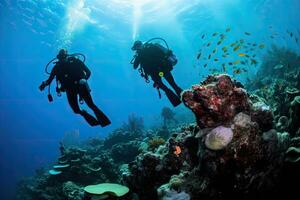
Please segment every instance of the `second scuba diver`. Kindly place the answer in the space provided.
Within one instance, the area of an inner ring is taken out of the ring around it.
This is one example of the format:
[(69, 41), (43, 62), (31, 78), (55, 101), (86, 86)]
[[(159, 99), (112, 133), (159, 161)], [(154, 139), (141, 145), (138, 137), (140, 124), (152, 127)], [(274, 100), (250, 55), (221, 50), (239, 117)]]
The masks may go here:
[[(133, 64), (134, 69), (136, 69), (140, 66), (139, 71), (141, 74), (141, 76), (145, 78), (146, 82), (150, 82), (148, 77), (149, 75), (154, 82), (154, 87), (158, 89), (162, 89), (174, 107), (178, 106), (181, 102), (180, 97), (181, 99), (180, 93), (181, 95), (182, 90), (176, 83), (171, 72), (173, 66), (177, 64), (177, 60), (175, 56), (169, 48), (165, 40), (161, 38), (154, 38), (144, 43), (140, 41), (135, 41), (133, 46), (131, 49), (136, 52), (136, 54), (130, 63)], [(166, 47), (164, 47), (157, 43), (151, 43), (151, 41), (156, 39), (160, 39), (165, 43)], [(175, 93), (165, 85), (162, 81), (163, 76), (172, 87), (174, 89)], [(159, 94), (160, 97), (160, 91)]]
[[(86, 121), (92, 126), (100, 125), (104, 127), (112, 123), (110, 121), (108, 118), (94, 103), (90, 93), (90, 89), (87, 82), (91, 74), (90, 70), (87, 67), (80, 59), (76, 58), (76, 54), (68, 55), (66, 50), (62, 49), (57, 56), (58, 61), (54, 63), (56, 64), (51, 71), (49, 78), (45, 81), (43, 81), (39, 88), (42, 92), (46, 86), (49, 86), (49, 93), (48, 95), (49, 101), (53, 101), (50, 91), (50, 84), (56, 76), (57, 84), (57, 91), (59, 95), (61, 91), (66, 93), (69, 104), (74, 112), (83, 116)], [(80, 102), (83, 103), (83, 100), (87, 104), (90, 109), (92, 109), (96, 117), (96, 118), (84, 110), (80, 109), (78, 99), (79, 95)], [(46, 73), (48, 65), (57, 59), (53, 59), (47, 64), (46, 69)]]

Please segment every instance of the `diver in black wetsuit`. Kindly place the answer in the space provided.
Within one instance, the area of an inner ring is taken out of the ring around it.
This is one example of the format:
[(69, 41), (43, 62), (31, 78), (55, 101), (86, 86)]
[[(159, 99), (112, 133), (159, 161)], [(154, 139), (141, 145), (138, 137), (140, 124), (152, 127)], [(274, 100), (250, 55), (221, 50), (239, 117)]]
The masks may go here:
[[(43, 91), (46, 86), (50, 85), (55, 77), (60, 86), (57, 90), (59, 91), (66, 92), (67, 97), (69, 104), (74, 112), (83, 116), (88, 123), (92, 126), (100, 125), (103, 127), (109, 125), (111, 123), (107, 116), (95, 105), (93, 101), (90, 93), (90, 89), (87, 82), (91, 74), (90, 70), (87, 67), (81, 60), (72, 55), (68, 55), (66, 50), (62, 49), (57, 56), (58, 61), (55, 64), (50, 74), (50, 77), (39, 86), (39, 90)], [(78, 95), (82, 99), (95, 114), (96, 118), (94, 117), (84, 110), (81, 110), (78, 103)], [(50, 96), (49, 100), (52, 101), (51, 94)]]
[[(180, 97), (181, 99), (180, 93), (181, 95), (182, 89), (176, 84), (171, 72), (175, 64), (176, 66), (177, 61), (176, 57), (168, 47), (166, 48), (161, 45), (157, 43), (149, 43), (152, 39), (147, 42), (143, 44), (141, 41), (135, 41), (135, 42), (132, 48), (133, 51), (136, 51), (136, 54), (132, 60), (131, 63), (136, 70), (140, 64), (140, 70), (141, 76), (145, 78), (147, 83), (149, 82), (148, 77), (149, 75), (154, 82), (154, 87), (158, 89), (162, 89), (166, 94), (166, 95), (174, 107), (178, 106), (181, 102)], [(174, 89), (175, 93), (165, 85), (162, 81), (163, 76), (172, 87)], [(167, 44), (163, 39), (159, 38), (153, 38), (156, 39), (160, 39), (164, 41), (167, 46)]]

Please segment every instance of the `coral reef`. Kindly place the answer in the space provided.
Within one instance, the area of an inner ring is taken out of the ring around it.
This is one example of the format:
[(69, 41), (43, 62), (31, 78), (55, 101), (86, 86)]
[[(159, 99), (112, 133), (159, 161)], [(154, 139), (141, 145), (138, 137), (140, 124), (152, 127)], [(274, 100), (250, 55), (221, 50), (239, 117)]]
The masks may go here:
[[(276, 131), (273, 127), (273, 116), (269, 106), (263, 100), (256, 97), (252, 97), (243, 89), (226, 75), (209, 76), (201, 85), (194, 85), (192, 90), (188, 90), (183, 93), (183, 103), (193, 111), (197, 119), (197, 124), (183, 127), (172, 132), (171, 137), (165, 144), (161, 145), (153, 152), (147, 152), (139, 155), (133, 162), (129, 163), (128, 171), (123, 174), (123, 181), (141, 200), (160, 199), (246, 199), (262, 199), (277, 195), (279, 185), (284, 182), (282, 176), (285, 165), (285, 153), (290, 146), (290, 133)], [(175, 153), (177, 148), (181, 149), (179, 155)]]
[[(114, 143), (111, 147), (105, 146), (105, 141), (114, 141), (114, 139), (110, 140), (110, 138), (114, 138), (116, 132), (120, 135), (120, 129), (115, 131), (105, 140), (94, 138), (82, 143), (80, 147), (78, 146), (65, 147), (64, 143), (60, 143), (59, 149), (61, 154), (56, 163), (53, 164), (52, 169), (48, 170), (45, 169), (39, 170), (35, 177), (28, 178), (21, 181), (18, 186), (17, 199), (28, 200), (36, 199), (47, 200), (82, 200), (84, 197), (84, 192), (83, 187), (90, 184), (95, 184), (109, 182), (119, 183), (121, 179), (120, 165), (130, 162), (138, 155), (141, 141), (135, 141), (132, 133), (126, 132), (122, 133), (125, 139), (119, 143)], [(118, 199), (128, 199), (132, 198), (127, 196), (125, 197), (118, 197)], [(132, 140), (127, 140), (127, 137), (132, 137)]]
[[(74, 145), (60, 145), (60, 156), (50, 168), (38, 170), (36, 176), (25, 179), (19, 183), (17, 199), (66, 200), (92, 199), (94, 194), (89, 194), (83, 189), (87, 185), (112, 182), (122, 184), (129, 188), (128, 194), (121, 197), (103, 193), (105, 199), (142, 200), (160, 200), (235, 199), (270, 199), (287, 198), (293, 195), (297, 195), (298, 187), (294, 182), (300, 180), (299, 168), (300, 164), (300, 96), (299, 92), (300, 78), (300, 70), (296, 67), (300, 65), (299, 56), (288, 50), (273, 47), (264, 61), (256, 79), (245, 88), (239, 83), (226, 74), (208, 76), (205, 80), (182, 93), (182, 100), (185, 106), (192, 111), (196, 119), (195, 123), (173, 127), (167, 126), (145, 130), (142, 119), (130, 114), (127, 123), (115, 130), (105, 139), (92, 138), (80, 144)], [(171, 120), (174, 115), (171, 110), (164, 108), (162, 115), (165, 121)]]

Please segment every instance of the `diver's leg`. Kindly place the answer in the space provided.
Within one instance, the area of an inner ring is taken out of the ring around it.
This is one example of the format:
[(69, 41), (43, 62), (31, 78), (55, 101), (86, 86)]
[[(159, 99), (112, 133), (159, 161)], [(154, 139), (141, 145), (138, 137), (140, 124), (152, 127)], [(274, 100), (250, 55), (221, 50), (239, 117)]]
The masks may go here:
[(158, 76), (158, 75), (155, 75), (151, 76), (152, 79), (158, 87), (164, 91), (169, 100), (172, 104), (174, 107), (178, 106), (181, 102), (177, 95), (171, 90), (162, 82), (161, 77)]
[(99, 123), (95, 118), (85, 111), (80, 109), (78, 102), (77, 96), (77, 92), (75, 91), (66, 91), (68, 102), (70, 106), (74, 112), (74, 113), (82, 115), (87, 122), (92, 126), (95, 126), (99, 124)]
[(172, 87), (175, 91), (177, 95), (181, 98), (181, 92), (183, 91), (176, 83), (174, 79), (172, 74), (170, 73), (172, 72), (166, 72), (164, 75), (164, 77), (167, 81)]
[(111, 122), (107, 116), (95, 105), (89, 91), (85, 88), (81, 88), (80, 93), (81, 96), (88, 106), (88, 107), (92, 109), (96, 116), (100, 125), (103, 127), (104, 127), (111, 124)]

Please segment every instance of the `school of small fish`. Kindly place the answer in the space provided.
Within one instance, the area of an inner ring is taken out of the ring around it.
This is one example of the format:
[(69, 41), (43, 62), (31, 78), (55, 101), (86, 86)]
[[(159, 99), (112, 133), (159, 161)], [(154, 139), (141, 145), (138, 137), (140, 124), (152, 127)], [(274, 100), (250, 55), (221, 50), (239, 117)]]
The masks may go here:
[[(228, 37), (231, 31), (230, 27), (223, 32), (216, 32), (209, 34), (202, 34), (201, 37), (202, 46), (201, 47), (197, 54), (197, 59), (201, 67), (208, 68), (211, 73), (217, 73), (224, 72), (226, 73), (231, 72), (235, 75), (238, 75), (248, 71), (251, 66), (256, 67), (259, 63), (256, 57), (260, 50), (266, 49), (266, 44), (263, 42), (251, 41), (251, 37), (253, 33), (247, 31), (242, 33), (244, 34), (241, 39), (233, 41)], [(298, 45), (298, 39), (295, 33), (287, 30), (286, 32), (289, 37)], [(273, 31), (273, 27), (269, 26), (271, 34), (269, 38), (274, 39), (280, 35)], [(220, 67), (214, 67), (212, 66), (222, 66)], [(298, 29), (299, 35), (300, 37), (300, 32)]]

